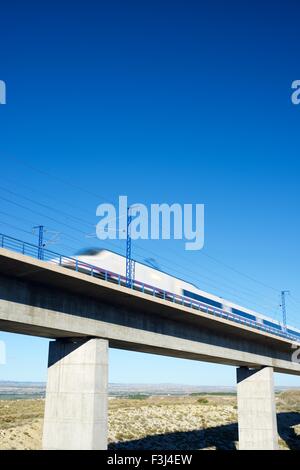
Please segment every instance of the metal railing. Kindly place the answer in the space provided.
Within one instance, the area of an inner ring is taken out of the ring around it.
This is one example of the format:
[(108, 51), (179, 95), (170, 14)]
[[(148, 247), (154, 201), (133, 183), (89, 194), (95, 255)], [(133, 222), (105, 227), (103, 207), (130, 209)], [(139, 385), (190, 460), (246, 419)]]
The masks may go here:
[(213, 307), (202, 302), (192, 299), (188, 297), (169, 292), (142, 282), (134, 280), (131, 286), (127, 286), (126, 277), (121, 275), (81, 261), (75, 258), (59, 254), (55, 252), (27, 242), (0, 233), (0, 247), (50, 263), (80, 272), (91, 276), (100, 279), (134, 290), (183, 306), (192, 308), (202, 312), (210, 314), (217, 317), (223, 318), (267, 332), (294, 341), (300, 342), (300, 338), (287, 332), (266, 325), (257, 321), (245, 318), (217, 307)]

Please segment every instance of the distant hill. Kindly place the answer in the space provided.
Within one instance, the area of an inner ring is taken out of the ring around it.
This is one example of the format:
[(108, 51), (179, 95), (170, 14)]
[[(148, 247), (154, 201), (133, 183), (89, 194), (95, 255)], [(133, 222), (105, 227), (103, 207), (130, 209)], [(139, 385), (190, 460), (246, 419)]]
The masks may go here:
[[(236, 392), (236, 387), (224, 386), (201, 386), (181, 384), (172, 384), (168, 383), (154, 384), (129, 384), (111, 383), (109, 386), (109, 396), (113, 397), (135, 395), (167, 395), (174, 396), (178, 395), (205, 394), (231, 394)], [(40, 398), (45, 396), (45, 392), (46, 384), (43, 382), (29, 382), (7, 381), (0, 381), (0, 399), (27, 398)], [(282, 391), (290, 389), (296, 389), (299, 387), (275, 387), (276, 391)]]
[(6, 387), (4, 386), (11, 387), (45, 387), (45, 382), (32, 382), (28, 381), (24, 382), (20, 381), (6, 381), (0, 380), (0, 387)]
[(28, 398), (43, 398), (45, 395), (45, 383), (41, 382), (27, 382), (5, 381), (0, 381), (0, 399), (5, 399)]
[(200, 386), (180, 384), (160, 383), (162, 384), (126, 384), (110, 383), (109, 386), (109, 391), (110, 395), (115, 396), (133, 393), (142, 393), (150, 395), (189, 395), (192, 393), (235, 393), (235, 387), (221, 386)]

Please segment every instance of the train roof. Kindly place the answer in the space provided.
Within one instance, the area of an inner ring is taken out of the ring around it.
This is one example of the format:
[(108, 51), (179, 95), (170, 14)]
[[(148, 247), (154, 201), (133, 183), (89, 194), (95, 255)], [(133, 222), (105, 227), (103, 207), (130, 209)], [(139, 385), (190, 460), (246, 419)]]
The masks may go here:
[[(83, 249), (78, 251), (75, 255), (76, 256), (81, 256), (85, 255), (90, 256), (95, 256), (100, 253), (103, 252), (109, 252), (119, 256), (125, 259), (126, 257), (123, 255), (107, 248), (91, 247), (92, 248)], [(199, 289), (199, 287), (193, 283), (169, 273), (158, 268), (148, 264), (137, 260), (133, 260), (136, 262), (142, 265), (160, 272), (167, 275), (171, 276), (176, 279), (186, 283), (192, 285), (194, 288)]]

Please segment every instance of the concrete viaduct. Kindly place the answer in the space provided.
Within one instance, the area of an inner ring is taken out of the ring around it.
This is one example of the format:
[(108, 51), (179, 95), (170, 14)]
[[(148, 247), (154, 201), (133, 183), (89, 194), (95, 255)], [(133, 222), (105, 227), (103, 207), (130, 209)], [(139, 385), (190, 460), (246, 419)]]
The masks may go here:
[(239, 449), (277, 449), (278, 442), (273, 377), (273, 371), (284, 373), (300, 375), (300, 364), (292, 361), (293, 345), (290, 340), (181, 305), (145, 294), (17, 253), (1, 248), (0, 253), (0, 330), (4, 331), (50, 338), (48, 372), (43, 438), (43, 449), (107, 449), (108, 366), (108, 347), (237, 366)]

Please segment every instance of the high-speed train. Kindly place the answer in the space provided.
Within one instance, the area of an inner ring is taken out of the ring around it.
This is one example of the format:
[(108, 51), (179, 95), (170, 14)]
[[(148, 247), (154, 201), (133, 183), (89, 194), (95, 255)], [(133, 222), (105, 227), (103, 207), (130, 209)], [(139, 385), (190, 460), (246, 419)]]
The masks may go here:
[[(300, 330), (289, 326), (284, 330), (280, 322), (256, 312), (199, 289), (194, 285), (146, 264), (135, 262), (135, 280), (146, 285), (146, 293), (147, 291), (147, 286), (157, 288), (159, 292), (166, 292), (169, 296), (173, 294), (207, 306), (208, 312), (219, 311), (227, 313), (233, 319), (239, 318), (253, 322), (258, 326), (264, 327), (278, 334), (294, 336), (296, 340), (300, 339)], [(62, 263), (68, 268), (75, 269), (75, 259), (77, 263), (77, 269), (82, 272), (90, 271), (90, 265), (96, 268), (95, 274), (97, 277), (97, 269), (99, 269), (98, 273), (108, 272), (108, 280), (116, 280), (119, 275), (124, 279), (126, 275), (126, 266), (125, 257), (106, 249), (92, 248), (88, 248), (77, 253), (73, 259), (68, 258)]]

